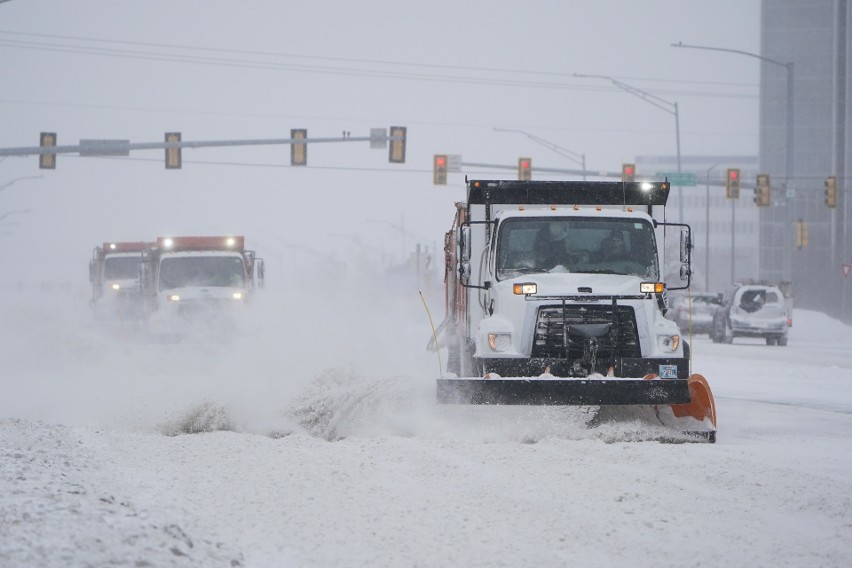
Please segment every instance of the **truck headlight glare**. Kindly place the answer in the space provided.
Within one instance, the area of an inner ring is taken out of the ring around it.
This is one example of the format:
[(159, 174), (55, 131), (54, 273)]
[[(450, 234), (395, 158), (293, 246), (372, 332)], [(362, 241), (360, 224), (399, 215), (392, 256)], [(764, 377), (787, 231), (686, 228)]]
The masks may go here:
[(235, 292), (232, 294), (232, 298), (236, 300), (242, 300), (244, 296), (242, 292)]
[(671, 336), (659, 336), (658, 341), (660, 349), (664, 352), (672, 353), (677, 351), (680, 341), (680, 335), (673, 335)]
[(511, 336), (507, 334), (491, 333), (488, 336), (488, 344), (492, 351), (500, 352), (505, 351), (511, 346)]
[(662, 294), (665, 289), (665, 284), (661, 282), (641, 282), (640, 285), (640, 293), (649, 294), (653, 293), (658, 294)]
[(114, 284), (111, 284), (111, 288), (114, 290), (120, 290), (120, 284), (116, 283), (112, 283)]
[(177, 294), (167, 295), (167, 300), (170, 301), (175, 302), (179, 302), (180, 300), (180, 296)]
[(517, 283), (513, 285), (513, 293), (517, 295), (532, 295), (537, 293), (537, 284), (533, 283)]

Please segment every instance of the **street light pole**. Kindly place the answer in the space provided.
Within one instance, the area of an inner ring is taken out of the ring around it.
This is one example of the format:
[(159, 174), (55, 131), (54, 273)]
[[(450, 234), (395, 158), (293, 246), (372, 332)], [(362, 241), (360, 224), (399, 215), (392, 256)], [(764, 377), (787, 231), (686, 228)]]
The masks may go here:
[(705, 254), (705, 291), (710, 292), (710, 278), (709, 274), (710, 258), (710, 243), (709, 239), (710, 231), (710, 174), (712, 170), (719, 166), (719, 162), (708, 168), (706, 174), (706, 200), (705, 223), (705, 245), (706, 249)]
[(581, 165), (583, 173), (583, 181), (586, 181), (586, 167), (585, 154), (580, 154), (566, 149), (546, 140), (522, 130), (501, 128), (495, 127), (494, 130), (501, 132), (514, 132), (523, 134), (532, 140), (569, 159)]
[[(676, 135), (677, 171), (681, 173), (681, 153), (678, 103), (669, 101), (647, 92), (622, 82), (609, 76), (589, 74), (578, 74), (576, 73), (572, 76), (580, 78), (595, 78), (608, 80), (617, 87), (627, 92), (636, 96), (658, 108), (673, 115), (675, 119)], [(678, 187), (678, 201), (680, 221), (683, 222), (683, 208), (682, 189), (680, 185)]]
[[(733, 53), (755, 58), (785, 68), (787, 75), (786, 95), (785, 164), (785, 186), (787, 190), (787, 202), (785, 206), (785, 227), (792, 227), (792, 205), (790, 197), (795, 190), (794, 183), (794, 113), (793, 109), (794, 91), (794, 73), (793, 62), (783, 62), (754, 53), (735, 49), (703, 46), (689, 45), (679, 42), (670, 45), (674, 47), (709, 50)], [(783, 248), (784, 275), (786, 280), (792, 281), (792, 249), (791, 242), (786, 242)]]

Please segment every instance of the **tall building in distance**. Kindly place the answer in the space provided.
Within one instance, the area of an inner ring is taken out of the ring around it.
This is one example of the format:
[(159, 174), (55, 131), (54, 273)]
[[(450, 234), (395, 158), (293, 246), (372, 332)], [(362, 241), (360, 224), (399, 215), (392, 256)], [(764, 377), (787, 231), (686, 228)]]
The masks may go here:
[[(852, 115), (849, 88), (852, 81), (852, 16), (848, 0), (763, 0), (761, 6), (761, 27), (759, 171), (771, 177), (771, 201), (769, 206), (760, 208), (759, 256), (759, 277), (769, 281), (791, 281), (796, 306), (822, 310), (852, 322), (852, 274), (844, 276), (844, 265), (852, 265), (851, 189), (852, 157)], [(836, 205), (830, 208), (826, 194), (828, 177), (835, 177)], [(797, 225), (800, 221), (807, 226), (807, 241), (797, 240)]]

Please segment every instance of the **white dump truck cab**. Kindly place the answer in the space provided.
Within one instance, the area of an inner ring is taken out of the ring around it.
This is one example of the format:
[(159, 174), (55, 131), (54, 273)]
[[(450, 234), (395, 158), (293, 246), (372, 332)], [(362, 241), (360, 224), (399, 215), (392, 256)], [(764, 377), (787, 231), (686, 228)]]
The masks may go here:
[(106, 242), (101, 246), (96, 247), (89, 263), (89, 278), (92, 288), (90, 305), (97, 315), (101, 317), (137, 318), (142, 316), (143, 310), (141, 290), (140, 270), (143, 254), (153, 243), (144, 242)]
[[(439, 381), (439, 398), (446, 402), (473, 400), (479, 402), (553, 404), (594, 404), (682, 403), (688, 401), (687, 379), (690, 374), (689, 351), (674, 321), (664, 318), (666, 289), (686, 289), (690, 276), (690, 233), (688, 225), (660, 221), (670, 187), (667, 182), (491, 181), (468, 180), (467, 202), (456, 203), (456, 217), (445, 239), (446, 265), (446, 316), (435, 342), (449, 351), (445, 379)], [(664, 282), (665, 262), (674, 265), (677, 282)], [(672, 260), (662, 254), (666, 240), (674, 243)], [(610, 378), (608, 384), (579, 380), (591, 377)], [(523, 378), (519, 381), (488, 380), (508, 377)], [(646, 377), (661, 378), (665, 381), (644, 381)]]
[(160, 237), (153, 248), (146, 253), (143, 268), (144, 289), (148, 314), (153, 321), (168, 324), (195, 322), (228, 321), (250, 301), (256, 287), (263, 286), (263, 261), (255, 257), (254, 251), (246, 250), (243, 236), (183, 236), (179, 237)]

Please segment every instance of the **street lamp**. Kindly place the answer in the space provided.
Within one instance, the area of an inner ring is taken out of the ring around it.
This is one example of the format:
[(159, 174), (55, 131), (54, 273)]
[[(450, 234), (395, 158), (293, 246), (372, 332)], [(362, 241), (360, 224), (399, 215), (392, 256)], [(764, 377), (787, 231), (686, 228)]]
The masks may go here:
[(405, 263), (407, 251), (405, 243), (405, 236), (413, 237), (416, 243), (418, 241), (425, 245), (431, 245), (433, 257), (436, 253), (436, 243), (433, 238), (432, 240), (412, 232), (404, 227), (403, 225), (384, 220), (367, 219), (366, 222), (373, 224), (384, 224), (391, 227), (400, 233), (403, 255), (401, 260)]
[[(585, 74), (575, 74), (572, 76), (580, 78), (595, 78), (608, 80), (615, 86), (636, 96), (658, 108), (675, 116), (676, 135), (677, 157), (677, 171), (681, 173), (681, 153), (679, 123), (679, 112), (677, 102), (672, 102), (622, 82), (609, 76)], [(678, 200), (680, 220), (683, 221), (683, 202), (681, 189), (678, 185)]]
[(24, 176), (22, 177), (15, 178), (0, 185), (0, 191), (4, 190), (11, 186), (18, 181), (28, 179), (38, 179), (43, 177), (41, 176)]
[(501, 132), (515, 132), (523, 134), (535, 142), (567, 158), (577, 164), (581, 165), (583, 173), (583, 181), (586, 181), (586, 167), (585, 154), (580, 154), (566, 149), (546, 140), (522, 130), (516, 129), (508, 129), (495, 127), (494, 130)]
[(7, 213), (0, 214), (0, 221), (1, 221), (6, 218), (13, 214), (29, 213), (32, 212), (32, 209), (26, 209), (22, 210), (14, 210), (6, 212)]
[[(783, 62), (757, 54), (736, 49), (691, 45), (679, 42), (670, 45), (674, 47), (709, 50), (733, 53), (755, 58), (785, 68), (787, 74), (786, 97), (786, 123), (785, 144), (786, 148), (785, 171), (785, 182), (788, 197), (793, 189), (794, 163), (794, 131), (793, 127), (794, 121), (793, 106), (794, 86), (793, 62)], [(792, 268), (791, 247), (785, 245), (783, 249), (784, 273), (785, 277), (788, 281), (792, 281)], [(791, 203), (786, 204), (786, 226), (790, 226), (791, 210)]]

